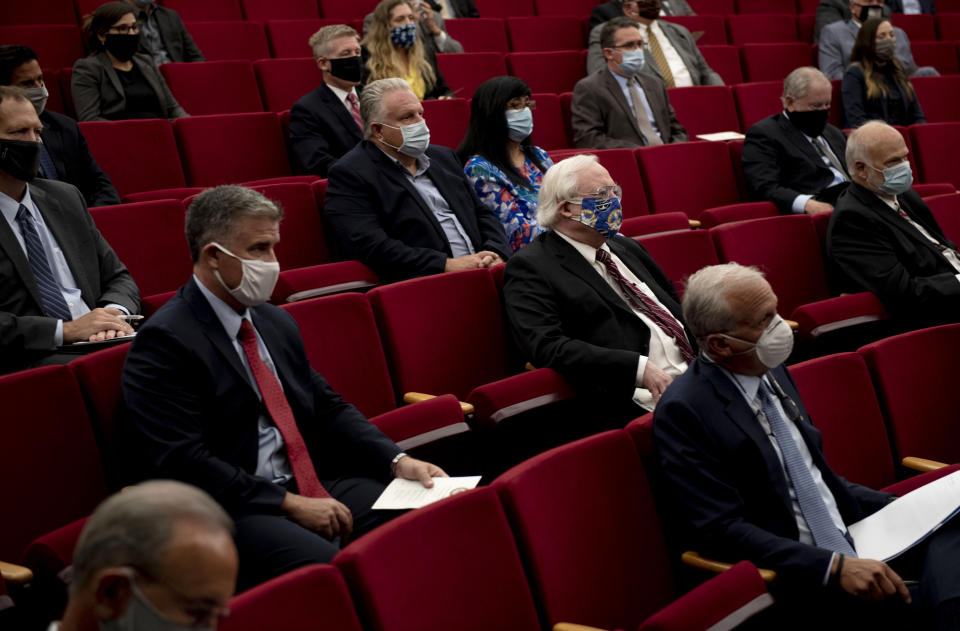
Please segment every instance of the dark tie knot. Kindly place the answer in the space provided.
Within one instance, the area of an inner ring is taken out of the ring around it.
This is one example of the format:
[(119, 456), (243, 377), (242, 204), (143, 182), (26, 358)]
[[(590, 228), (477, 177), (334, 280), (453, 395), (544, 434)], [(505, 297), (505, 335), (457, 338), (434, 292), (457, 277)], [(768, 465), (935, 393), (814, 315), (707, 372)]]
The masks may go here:
[(15, 218), (18, 222), (22, 222), (28, 220), (31, 216), (29, 209), (25, 205), (20, 204)]
[(612, 260), (609, 253), (601, 248), (596, 250), (596, 259), (602, 263), (607, 263)]
[(255, 333), (254, 328), (249, 319), (242, 318), (240, 328), (238, 334), (238, 338), (242, 343), (255, 338)]

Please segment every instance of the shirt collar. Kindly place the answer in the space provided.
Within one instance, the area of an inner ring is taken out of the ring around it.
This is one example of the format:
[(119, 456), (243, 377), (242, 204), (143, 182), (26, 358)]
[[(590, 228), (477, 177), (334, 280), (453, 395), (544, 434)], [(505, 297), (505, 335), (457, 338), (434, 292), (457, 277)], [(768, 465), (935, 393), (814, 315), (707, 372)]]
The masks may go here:
[(420, 177), (430, 166), (430, 160), (426, 153), (421, 154), (417, 159), (417, 170), (413, 175), (400, 163), (398, 159), (386, 152), (380, 145), (375, 143), (378, 149), (382, 151), (384, 155), (392, 161), (400, 169), (407, 175), (413, 177)]
[(243, 315), (239, 314), (231, 307), (207, 288), (194, 273), (193, 280), (196, 284), (210, 305), (231, 341), (236, 341), (243, 319), (246, 319), (252, 322), (249, 309), (245, 309)]
[(18, 202), (4, 193), (0, 193), (0, 212), (9, 224), (14, 224), (20, 205), (26, 206), (32, 213), (36, 211), (36, 206), (32, 200), (29, 184), (26, 187), (23, 199)]
[(752, 406), (754, 401), (757, 399), (757, 394), (762, 380), (765, 375), (760, 377), (735, 373), (720, 365), (702, 350), (699, 356), (701, 360), (707, 363), (716, 365), (738, 388), (743, 395), (748, 404)]
[(350, 91), (345, 91), (336, 86), (326, 82), (327, 87), (333, 92), (342, 103), (346, 103), (347, 96), (351, 94), (355, 94), (355, 88), (351, 87)]
[[(555, 231), (556, 234), (567, 242), (572, 246), (591, 264), (595, 262), (596, 258), (596, 254), (598, 249), (588, 244), (578, 241), (559, 231)], [(599, 249), (603, 249), (607, 252), (613, 254), (606, 242), (604, 242)]]
[(608, 72), (614, 77), (622, 89), (627, 88), (630, 78), (624, 77), (618, 73), (614, 72), (608, 68)]

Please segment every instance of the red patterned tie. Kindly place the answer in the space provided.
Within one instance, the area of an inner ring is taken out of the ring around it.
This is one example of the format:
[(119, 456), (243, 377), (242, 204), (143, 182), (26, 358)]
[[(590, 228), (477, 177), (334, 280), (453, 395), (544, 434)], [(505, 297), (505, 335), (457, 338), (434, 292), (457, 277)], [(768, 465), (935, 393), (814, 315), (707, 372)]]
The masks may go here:
[(617, 282), (627, 299), (635, 309), (641, 312), (656, 323), (666, 335), (672, 338), (677, 345), (685, 362), (690, 363), (694, 358), (694, 354), (682, 326), (673, 316), (622, 275), (608, 252), (602, 249), (597, 249), (596, 259), (604, 265), (613, 279)]
[(348, 102), (349, 100), (351, 113), (355, 121), (360, 128), (363, 129), (363, 122), (360, 113), (359, 107), (358, 100), (355, 94), (352, 92), (348, 94), (347, 98)]
[(249, 320), (243, 318), (238, 336), (255, 380), (269, 414), (280, 431), (286, 446), (287, 455), (292, 467), (300, 494), (309, 497), (329, 498), (330, 496), (318, 479), (303, 438), (298, 429), (294, 416), (276, 377), (260, 357), (256, 335), (253, 326)]

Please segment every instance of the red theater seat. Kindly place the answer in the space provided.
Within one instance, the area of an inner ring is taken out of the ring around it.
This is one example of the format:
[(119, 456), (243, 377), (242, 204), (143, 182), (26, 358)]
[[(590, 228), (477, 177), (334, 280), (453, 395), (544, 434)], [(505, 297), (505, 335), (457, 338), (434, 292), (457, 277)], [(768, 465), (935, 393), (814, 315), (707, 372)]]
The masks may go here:
[(726, 131), (740, 132), (741, 130), (732, 93), (728, 86), (694, 86), (668, 89), (669, 99), (679, 121), (687, 129), (688, 135), (692, 138), (699, 134)]
[(378, 4), (378, 0), (346, 0), (319, 0), (320, 12), (324, 18), (333, 19), (340, 19), (342, 24), (345, 20), (355, 19), (361, 19), (367, 14), (373, 11)]
[(729, 45), (723, 16), (715, 15), (692, 15), (690, 16), (663, 16), (663, 20), (677, 23), (685, 27), (697, 38), (697, 33), (702, 33), (696, 40), (697, 46), (710, 45)]
[(66, 110), (62, 95), (58, 78), (58, 72), (54, 69), (42, 69), (44, 77), (44, 84), (48, 91), (49, 95), (45, 108), (58, 113), (65, 114)]
[(535, 17), (510, 17), (505, 20), (511, 48), (515, 52), (574, 50), (586, 48), (581, 19), (576, 17), (564, 16), (539, 16)]
[[(723, 143), (707, 142), (692, 142), (640, 148), (635, 151), (652, 212), (683, 212), (695, 220), (701, 211), (712, 207), (741, 202), (727, 146)], [(690, 181), (696, 181), (697, 186), (691, 186)]]
[(731, 44), (738, 45), (753, 43), (786, 43), (799, 41), (795, 15), (792, 13), (788, 15), (762, 14), (730, 15), (726, 17), (728, 33)]
[(704, 45), (698, 47), (710, 67), (719, 74), (727, 85), (732, 85), (744, 82), (740, 59), (738, 46), (716, 45)]
[[(910, 48), (917, 66), (931, 66), (937, 69), (941, 75), (947, 75), (960, 73), (960, 64), (954, 42), (918, 41), (911, 41)], [(920, 101), (923, 107), (926, 115), (926, 102)]]
[(423, 115), (426, 120), (430, 130), (430, 144), (448, 147), (455, 150), (462, 141), (467, 130), (470, 117), (470, 106), (467, 100), (463, 98), (454, 98), (442, 100), (427, 100), (422, 103), (424, 111)]
[(308, 43), (309, 38), (317, 31), (324, 26), (340, 24), (346, 24), (355, 28), (360, 34), (362, 18), (354, 20), (348, 20), (328, 18), (324, 19), (268, 20), (265, 25), (273, 58), (300, 58), (312, 56), (312, 50)]
[(897, 13), (892, 16), (892, 24), (905, 32), (911, 41), (911, 48), (914, 41), (932, 41), (937, 39), (935, 15), (925, 14), (907, 14)]
[(709, 232), (705, 230), (687, 230), (655, 235), (642, 236), (636, 240), (644, 246), (672, 282), (679, 295), (682, 297), (688, 277), (701, 268), (719, 263), (717, 255)]
[(73, 0), (47, 0), (40, 11), (36, 5), (31, 3), (11, 1), (0, 4), (0, 24), (7, 25), (45, 25), (60, 24), (77, 25), (77, 20)]
[(566, 124), (560, 99), (557, 95), (546, 93), (533, 93), (530, 98), (538, 104), (533, 111), (534, 127), (532, 138), (532, 143), (545, 150), (570, 147), (570, 143), (566, 133)]
[(323, 80), (322, 73), (312, 57), (285, 59), (262, 59), (254, 62), (254, 69), (262, 98), (267, 111), (280, 112), (288, 110), (303, 96), (319, 87)]
[(253, 186), (253, 188), (268, 198), (278, 203), (284, 210), (284, 216), (280, 226), (281, 241), (277, 244), (275, 251), (282, 270), (288, 270), (331, 262), (327, 249), (321, 213), (317, 206), (314, 194), (308, 183), (285, 183), (278, 184)]
[(542, 92), (559, 93), (571, 91), (577, 82), (585, 76), (585, 68), (586, 50), (564, 50), (548, 52), (527, 52), (507, 53), (506, 60), (510, 74), (524, 80), (533, 92)]
[(500, 18), (453, 18), (445, 21), (445, 29), (450, 36), (462, 44), (465, 52), (493, 52), (506, 53), (510, 50), (507, 38), (504, 20)]
[(816, 65), (816, 60), (810, 45), (806, 43), (794, 42), (796, 43), (760, 43), (744, 44), (741, 48), (741, 57), (745, 80), (750, 82), (782, 80), (793, 70), (801, 66)]
[(583, 18), (588, 17), (596, 6), (596, 2), (592, 0), (535, 0), (537, 16), (553, 16), (557, 15), (568, 16), (577, 16)]
[(246, 112), (262, 112), (263, 108), (256, 79), (250, 61), (209, 61), (200, 63), (177, 63), (163, 64), (160, 68), (162, 73), (179, 104), (191, 115), (224, 114)]
[(318, 4), (316, 0), (241, 0), (245, 16), (247, 20), (263, 21), (273, 19), (319, 19)]
[[(109, 175), (120, 197), (142, 191), (182, 187), (186, 184), (172, 127), (169, 121), (162, 119), (81, 122), (79, 125), (91, 152), (101, 168)], [(144, 156), (149, 156), (149, 168), (144, 167)]]
[(960, 75), (950, 75), (952, 76), (928, 77), (915, 77), (910, 80), (928, 123), (951, 122), (960, 121), (960, 109), (958, 105), (960, 101)]
[(707, 229), (721, 224), (767, 217), (774, 217), (780, 214), (778, 208), (771, 202), (743, 202), (745, 203), (733, 204), (709, 209), (700, 214), (699, 218), (703, 229)]
[(193, 22), (189, 24), (188, 31), (203, 54), (206, 61), (243, 60), (251, 61), (270, 56), (263, 24), (256, 22), (234, 21), (213, 21), (211, 22)]
[(513, 16), (531, 16), (535, 15), (534, 4), (533, 0), (476, 0), (476, 4), (480, 17), (487, 18), (505, 18)]
[(938, 224), (946, 237), (955, 243), (960, 243), (960, 197), (955, 190), (952, 193), (933, 196), (924, 199), (932, 212)]
[(747, 83), (733, 86), (732, 90), (739, 116), (741, 127), (744, 132), (748, 131), (754, 124), (767, 117), (782, 111), (783, 105), (780, 99), (783, 91), (782, 80)]
[[(75, 24), (51, 24), (22, 26), (10, 26), (5, 22), (0, 22), (0, 42), (7, 44), (25, 45), (34, 50), (40, 62), (46, 67), (59, 68), (72, 67), (77, 60), (85, 56), (80, 30)], [(4, 6), (21, 3), (14, 1), (2, 2)], [(44, 11), (35, 5), (30, 5), (33, 11)]]
[(960, 40), (960, 2), (953, 12), (949, 12), (941, 8), (939, 13), (936, 17), (936, 23), (938, 34), (938, 39), (944, 41), (956, 41)]
[(955, 148), (960, 145), (960, 122), (945, 122), (911, 126), (910, 135), (913, 154), (919, 168), (920, 182), (949, 182), (960, 189), (960, 155)]
[(794, 0), (736, 0), (736, 12), (739, 14), (786, 14), (793, 16), (797, 11), (797, 7)]
[(182, 20), (186, 22), (205, 21), (229, 21), (244, 20), (239, 0), (164, 0), (163, 5), (177, 12)]
[(508, 74), (503, 54), (494, 52), (466, 52), (455, 54), (443, 54), (437, 55), (439, 68), (451, 90), (460, 98), (470, 99), (478, 86), (490, 78)]
[(690, 5), (694, 12), (699, 15), (726, 15), (736, 13), (734, 0), (692, 0)]

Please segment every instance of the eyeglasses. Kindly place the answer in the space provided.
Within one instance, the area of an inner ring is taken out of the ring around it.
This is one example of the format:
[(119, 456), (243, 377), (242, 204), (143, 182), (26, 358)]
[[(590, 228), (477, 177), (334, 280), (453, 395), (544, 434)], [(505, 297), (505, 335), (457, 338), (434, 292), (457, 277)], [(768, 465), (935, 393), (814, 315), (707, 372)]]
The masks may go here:
[[(582, 193), (578, 193), (581, 198), (605, 199), (609, 199), (614, 197), (618, 198), (622, 198), (622, 190), (620, 186), (615, 184), (616, 185), (604, 186), (598, 188), (593, 191)], [(571, 200), (575, 203), (580, 203), (580, 199), (575, 200)]]
[(135, 34), (139, 32), (140, 28), (139, 24), (134, 24), (132, 25), (126, 25), (112, 26), (107, 30), (111, 33), (124, 34)]
[(512, 100), (506, 104), (506, 110), (521, 110), (528, 107), (531, 111), (536, 109), (537, 104), (535, 100), (529, 100), (524, 102)]
[(618, 50), (634, 51), (643, 48), (643, 42), (641, 39), (640, 41), (630, 42), (620, 45), (610, 47), (611, 49)]

